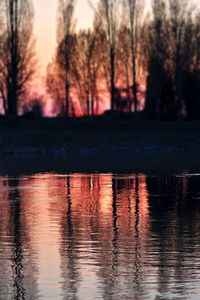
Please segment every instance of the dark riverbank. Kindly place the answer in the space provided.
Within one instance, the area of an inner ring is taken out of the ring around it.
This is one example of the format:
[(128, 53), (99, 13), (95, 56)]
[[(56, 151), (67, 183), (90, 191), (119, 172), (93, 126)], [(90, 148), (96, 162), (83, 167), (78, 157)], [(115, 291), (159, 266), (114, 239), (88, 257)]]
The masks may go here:
[(10, 155), (2, 156), (0, 160), (0, 174), (3, 175), (9, 174), (11, 176), (15, 177), (23, 174), (27, 175), (45, 173), (47, 174), (52, 173), (63, 175), (77, 173), (83, 173), (87, 174), (94, 173), (114, 173), (126, 174), (130, 173), (154, 175), (161, 172), (173, 172), (179, 170), (178, 174), (182, 174), (183, 170), (187, 173), (199, 174), (200, 166), (200, 154), (195, 152), (191, 154), (190, 152), (185, 153), (159, 152), (142, 152), (138, 153), (128, 152), (107, 152), (89, 153), (71, 152), (64, 155), (22, 155)]
[(21, 118), (13, 120), (0, 119), (0, 154), (3, 155), (45, 154), (62, 155), (66, 153), (83, 152), (139, 152), (143, 151), (148, 152), (189, 152), (191, 151), (200, 152), (200, 121), (188, 122), (162, 122), (140, 121), (135, 121), (131, 118), (118, 118), (97, 117), (93, 118), (77, 118), (68, 120), (62, 119), (36, 119), (30, 120)]

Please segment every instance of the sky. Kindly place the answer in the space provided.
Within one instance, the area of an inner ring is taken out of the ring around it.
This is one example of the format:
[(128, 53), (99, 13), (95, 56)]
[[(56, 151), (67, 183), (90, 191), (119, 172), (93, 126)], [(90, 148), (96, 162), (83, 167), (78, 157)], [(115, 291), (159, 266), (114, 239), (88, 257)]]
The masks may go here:
[[(56, 41), (56, 20), (57, 14), (58, 0), (33, 0), (35, 11), (34, 33), (36, 41), (36, 50), (38, 62), (38, 69), (40, 75), (45, 76), (47, 63), (48, 64), (55, 53)], [(76, 0), (75, 17), (77, 21), (77, 28), (87, 28), (91, 26), (93, 22), (93, 12), (88, 4), (88, 0)], [(97, 0), (92, 0), (92, 3), (97, 3)]]

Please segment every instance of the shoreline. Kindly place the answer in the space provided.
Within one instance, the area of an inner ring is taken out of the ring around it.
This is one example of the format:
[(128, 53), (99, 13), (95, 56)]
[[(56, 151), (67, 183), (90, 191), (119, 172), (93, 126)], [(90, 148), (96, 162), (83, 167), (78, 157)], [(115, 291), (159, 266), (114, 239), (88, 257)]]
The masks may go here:
[(174, 153), (200, 153), (200, 122), (162, 122), (109, 119), (101, 117), (94, 118), (59, 119), (42, 119), (28, 120), (22, 119), (10, 120), (0, 120), (0, 156), (13, 156), (34, 155), (32, 156), (48, 155), (61, 156), (76, 153), (113, 153), (117, 152), (130, 153)]
[(134, 173), (137, 174), (143, 174), (154, 175), (161, 171), (167, 172), (172, 171), (178, 172), (178, 174), (182, 174), (184, 172), (189, 173), (191, 172), (200, 175), (200, 153), (192, 153), (156, 152), (134, 152), (99, 152), (98, 155), (94, 152), (93, 153), (83, 152), (76, 152), (65, 155), (27, 155), (7, 155), (0, 158), (0, 174), (9, 174), (16, 176), (22, 174), (26, 175), (31, 174), (49, 173), (62, 174), (66, 175), (72, 173), (81, 174), (79, 173), (92, 174), (105, 173), (130, 174)]
[(154, 145), (140, 144), (142, 145), (120, 147), (109, 145), (111, 146), (105, 146), (98, 147), (92, 146), (84, 147), (74, 146), (70, 146), (70, 148), (64, 146), (59, 148), (50, 148), (34, 146), (27, 147), (21, 146), (22, 147), (17, 146), (1, 147), (0, 152), (0, 157), (11, 156), (45, 156), (43, 155), (52, 156), (56, 156), (61, 157), (65, 155), (78, 154), (94, 154), (98, 155), (100, 153), (106, 153), (104, 154), (113, 153), (122, 153), (127, 154), (125, 153), (134, 154), (140, 153), (147, 154), (174, 154), (172, 153), (181, 154), (191, 154), (193, 153), (200, 154), (200, 146), (192, 146), (188, 144), (174, 145)]

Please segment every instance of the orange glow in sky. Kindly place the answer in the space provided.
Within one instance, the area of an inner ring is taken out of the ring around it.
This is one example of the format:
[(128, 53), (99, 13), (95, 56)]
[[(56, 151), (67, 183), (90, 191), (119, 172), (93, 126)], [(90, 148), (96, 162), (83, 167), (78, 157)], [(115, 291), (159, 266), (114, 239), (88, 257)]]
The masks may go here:
[[(42, 75), (46, 75), (46, 66), (51, 60), (55, 52), (56, 44), (56, 36), (57, 26), (56, 22), (57, 16), (57, 9), (59, 0), (33, 0), (35, 12), (34, 29), (36, 41), (36, 50), (38, 61), (38, 74)], [(76, 0), (75, 17), (77, 24), (76, 28), (87, 28), (91, 26), (93, 21), (93, 12), (88, 3), (88, 0)], [(96, 4), (98, 0), (92, 0), (92, 3)]]

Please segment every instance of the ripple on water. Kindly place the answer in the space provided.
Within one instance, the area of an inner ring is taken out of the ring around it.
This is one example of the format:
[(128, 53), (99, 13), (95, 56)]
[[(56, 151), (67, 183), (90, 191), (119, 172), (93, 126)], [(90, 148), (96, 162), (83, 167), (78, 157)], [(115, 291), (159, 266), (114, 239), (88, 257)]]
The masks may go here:
[(200, 239), (199, 235), (200, 223), (200, 206), (199, 202), (200, 186), (200, 173), (190, 173), (187, 169), (172, 173), (166, 172), (153, 174), (149, 176), (143, 173), (123, 174), (70, 174), (42, 173), (27, 176), (23, 174), (16, 177), (0, 176), (0, 299), (116, 299), (196, 299), (200, 299)]

